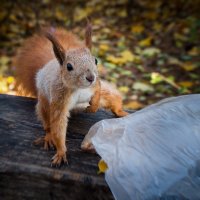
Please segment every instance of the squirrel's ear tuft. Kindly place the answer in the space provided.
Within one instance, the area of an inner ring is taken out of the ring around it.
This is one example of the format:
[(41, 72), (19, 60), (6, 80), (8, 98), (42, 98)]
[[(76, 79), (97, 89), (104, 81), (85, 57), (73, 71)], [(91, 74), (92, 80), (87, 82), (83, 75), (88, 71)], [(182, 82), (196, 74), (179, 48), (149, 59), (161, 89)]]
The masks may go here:
[(89, 20), (87, 18), (87, 24), (85, 32), (85, 43), (88, 48), (91, 49), (92, 45), (92, 26)]
[(47, 39), (49, 39), (53, 46), (53, 50), (55, 55), (57, 59), (61, 66), (62, 64), (63, 66), (63, 63), (65, 59), (65, 51), (61, 44), (59, 42), (51, 33), (47, 32), (46, 31), (45, 35)]

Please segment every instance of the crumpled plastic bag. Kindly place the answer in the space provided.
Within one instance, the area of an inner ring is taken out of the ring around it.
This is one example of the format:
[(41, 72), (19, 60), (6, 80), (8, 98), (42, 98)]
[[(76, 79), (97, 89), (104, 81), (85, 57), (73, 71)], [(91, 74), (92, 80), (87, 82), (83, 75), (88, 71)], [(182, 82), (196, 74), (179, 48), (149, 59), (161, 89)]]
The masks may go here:
[(91, 127), (88, 134), (82, 144), (92, 142), (96, 151), (108, 165), (108, 169), (105, 174), (105, 178), (116, 200), (165, 199), (200, 199), (200, 95), (195, 95), (188, 95), (170, 98), (166, 99), (127, 116), (123, 118), (111, 119), (102, 120)]

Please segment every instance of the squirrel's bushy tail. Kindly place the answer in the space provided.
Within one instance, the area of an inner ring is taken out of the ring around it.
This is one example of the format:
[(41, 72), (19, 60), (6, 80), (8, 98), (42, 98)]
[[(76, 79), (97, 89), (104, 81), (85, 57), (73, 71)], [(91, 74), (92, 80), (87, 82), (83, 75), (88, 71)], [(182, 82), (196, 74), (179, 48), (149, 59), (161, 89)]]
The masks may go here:
[[(51, 60), (55, 58), (52, 48), (52, 46), (50, 42), (45, 37), (43, 34), (39, 34), (33, 36), (25, 41), (23, 45), (19, 50), (19, 51), (13, 61), (13, 64), (15, 69), (17, 84), (17, 89), (19, 94), (29, 96), (36, 97), (37, 93), (35, 81), (36, 74), (38, 71), (40, 69), (47, 63)], [(60, 28), (61, 29), (56, 29), (54, 30), (54, 34), (57, 39), (62, 45), (66, 51), (71, 48), (78, 48), (83, 46), (84, 44), (80, 41), (79, 41), (75, 35)]]

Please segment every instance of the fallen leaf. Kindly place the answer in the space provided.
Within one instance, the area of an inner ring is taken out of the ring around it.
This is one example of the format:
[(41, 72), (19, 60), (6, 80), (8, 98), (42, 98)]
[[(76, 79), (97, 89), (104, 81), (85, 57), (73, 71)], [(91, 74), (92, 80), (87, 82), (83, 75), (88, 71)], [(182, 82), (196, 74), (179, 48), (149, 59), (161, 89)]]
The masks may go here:
[(154, 91), (154, 88), (150, 85), (146, 84), (148, 83), (139, 82), (135, 82), (133, 86), (134, 91), (135, 90), (139, 90), (145, 92), (150, 92)]
[(126, 86), (121, 86), (118, 88), (120, 92), (125, 93), (127, 93), (129, 90), (130, 89)]
[(1, 56), (0, 59), (0, 65), (7, 65), (10, 60), (10, 58), (6, 56)]
[(117, 47), (122, 50), (126, 49), (127, 48), (125, 43), (126, 39), (122, 36), (118, 36), (120, 37), (117, 43)]
[(168, 56), (168, 63), (172, 65), (180, 65), (180, 67), (183, 63), (178, 59), (174, 57), (170, 56), (169, 58)]
[(114, 63), (106, 62), (104, 64), (106, 67), (107, 68), (112, 70), (116, 68), (116, 65)]
[(132, 26), (131, 31), (132, 33), (141, 34), (144, 30), (144, 26), (143, 26), (139, 24), (137, 25)]
[(7, 76), (7, 83), (10, 84), (14, 82), (15, 80), (13, 76), (9, 76), (8, 78)]
[(162, 81), (164, 81), (172, 86), (178, 90), (182, 89), (181, 88), (175, 81), (175, 77), (173, 76), (167, 76), (167, 77), (157, 72), (153, 72), (151, 75), (151, 81), (150, 81), (152, 84), (156, 84)]
[(101, 159), (98, 164), (99, 170), (98, 174), (99, 173), (105, 173), (108, 168), (108, 167), (105, 161)]
[(180, 66), (183, 68), (187, 71), (191, 71), (195, 70), (198, 66), (190, 62), (187, 62), (182, 65)]
[(112, 31), (108, 28), (103, 28), (100, 30), (104, 33), (108, 34)]
[(125, 63), (134, 61), (135, 57), (134, 53), (133, 55), (131, 51), (127, 50), (124, 51), (120, 53), (120, 57), (116, 57), (112, 55), (108, 55), (106, 58), (107, 60), (113, 63), (118, 64), (125, 64)]
[(163, 82), (163, 78), (159, 75), (161, 74), (155, 72), (151, 73), (151, 79), (150, 83), (152, 84), (156, 84), (161, 82), (162, 80)]
[(119, 64), (121, 61), (122, 60), (118, 57), (116, 57), (112, 55), (109, 55), (105, 58), (112, 63), (117, 64)]
[(148, 19), (152, 20), (156, 20), (156, 19), (158, 15), (157, 13), (153, 11), (148, 11), (150, 12), (144, 12), (143, 16)]
[(173, 22), (171, 23), (166, 27), (165, 28), (165, 32), (170, 32), (175, 29), (173, 28), (177, 25)]
[(105, 52), (105, 51), (109, 50), (109, 46), (106, 44), (100, 44), (99, 49)]
[(77, 22), (78, 22), (84, 19), (91, 14), (93, 10), (92, 9), (91, 7), (87, 7), (84, 9), (83, 9), (79, 7), (77, 7), (74, 12), (74, 21)]
[(130, 61), (131, 63), (133, 61), (135, 57), (132, 53), (131, 51), (127, 50), (124, 51), (120, 53), (122, 54), (120, 54), (124, 62), (125, 63)]
[(135, 110), (143, 108), (145, 105), (141, 103), (138, 101), (134, 100), (134, 101), (129, 102), (125, 104), (124, 103), (124, 108), (129, 109), (135, 109)]
[(152, 57), (160, 53), (161, 52), (160, 49), (154, 47), (151, 47), (147, 48), (142, 51), (142, 55), (148, 57)]
[(187, 53), (191, 56), (199, 56), (200, 54), (200, 52), (198, 48), (196, 47), (194, 47)]
[(66, 19), (66, 13), (63, 13), (61, 9), (58, 8), (60, 7), (58, 7), (55, 12), (55, 17), (60, 20)]
[(158, 32), (161, 31), (162, 27), (163, 26), (159, 23), (155, 23), (153, 26), (153, 29)]
[(152, 42), (152, 37), (148, 37), (144, 39), (139, 42), (139, 46), (143, 47), (148, 46), (150, 46)]
[(92, 21), (93, 23), (93, 24), (97, 25), (101, 25), (102, 24), (102, 20), (100, 19), (96, 19)]
[(133, 75), (133, 72), (129, 70), (124, 70), (124, 69), (120, 72), (122, 75), (131, 76)]
[(127, 17), (127, 13), (125, 9), (120, 9), (120, 10), (117, 14), (119, 15), (117, 16), (123, 17)]
[(178, 83), (181, 87), (189, 88), (193, 86), (195, 84), (193, 82), (189, 81), (182, 81)]
[(188, 38), (184, 35), (178, 33), (174, 33), (174, 37), (176, 41), (177, 40), (186, 41), (187, 39)]

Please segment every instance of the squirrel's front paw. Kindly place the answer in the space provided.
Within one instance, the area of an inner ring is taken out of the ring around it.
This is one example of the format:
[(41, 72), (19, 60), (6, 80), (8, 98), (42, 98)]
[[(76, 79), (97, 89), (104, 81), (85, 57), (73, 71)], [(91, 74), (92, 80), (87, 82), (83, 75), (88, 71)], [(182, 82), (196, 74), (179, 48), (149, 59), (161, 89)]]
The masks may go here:
[(68, 161), (66, 157), (66, 152), (59, 151), (61, 152), (57, 152), (52, 158), (52, 161), (51, 166), (54, 167), (59, 167), (63, 161), (64, 164), (68, 164)]
[(54, 145), (52, 137), (50, 133), (47, 133), (44, 138), (44, 148), (45, 150), (49, 150), (49, 148), (54, 148)]
[(98, 108), (97, 106), (97, 108), (93, 106), (88, 106), (85, 110), (85, 112), (89, 113), (93, 113), (97, 112)]
[(91, 142), (83, 141), (81, 145), (81, 149), (84, 151), (92, 153), (96, 153), (95, 149), (92, 143)]
[(33, 144), (36, 145), (44, 144), (44, 148), (45, 150), (49, 150), (50, 148), (54, 148), (54, 144), (51, 136), (50, 133), (46, 133), (46, 135), (39, 138), (34, 141)]

